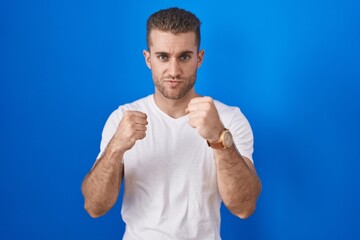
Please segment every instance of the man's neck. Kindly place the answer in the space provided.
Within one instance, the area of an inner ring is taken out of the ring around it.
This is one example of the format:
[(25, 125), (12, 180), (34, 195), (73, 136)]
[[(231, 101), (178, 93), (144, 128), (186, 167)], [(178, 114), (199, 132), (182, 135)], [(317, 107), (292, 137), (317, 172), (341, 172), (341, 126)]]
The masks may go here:
[(164, 96), (159, 92), (155, 92), (154, 97), (155, 104), (165, 113), (171, 117), (175, 119), (179, 118), (187, 114), (186, 113), (185, 111), (188, 105), (192, 98), (198, 97), (201, 96), (193, 91), (190, 91), (183, 97), (179, 99), (171, 99), (167, 98)]

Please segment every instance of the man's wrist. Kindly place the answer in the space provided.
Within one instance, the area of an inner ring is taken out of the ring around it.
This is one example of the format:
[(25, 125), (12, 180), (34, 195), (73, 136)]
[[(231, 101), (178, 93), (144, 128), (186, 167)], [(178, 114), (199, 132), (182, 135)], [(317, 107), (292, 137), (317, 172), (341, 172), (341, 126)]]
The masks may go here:
[(233, 139), (231, 134), (229, 130), (225, 128), (224, 128), (221, 133), (218, 141), (214, 142), (212, 142), (208, 140), (207, 142), (209, 146), (210, 147), (214, 149), (226, 149), (230, 148), (233, 144)]

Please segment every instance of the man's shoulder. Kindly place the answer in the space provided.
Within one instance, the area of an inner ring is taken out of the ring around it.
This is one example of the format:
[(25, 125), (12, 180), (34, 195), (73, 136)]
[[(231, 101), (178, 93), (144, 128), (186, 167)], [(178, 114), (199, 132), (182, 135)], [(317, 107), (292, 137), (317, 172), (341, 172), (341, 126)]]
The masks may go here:
[(130, 110), (140, 110), (149, 105), (151, 101), (152, 97), (152, 95), (149, 95), (142, 98), (136, 100), (132, 102), (124, 104), (122, 104), (118, 107), (116, 111), (125, 112), (123, 111)]
[(129, 110), (136, 111), (144, 111), (145, 108), (149, 107), (150, 103), (151, 103), (152, 95), (150, 95), (136, 100), (132, 102), (119, 105), (117, 109), (113, 110), (114, 111), (110, 114), (109, 119), (120, 121), (125, 111)]
[(214, 103), (220, 115), (225, 114), (234, 114), (238, 112), (240, 112), (240, 108), (236, 106), (231, 106), (224, 103), (218, 100), (214, 99)]
[(220, 117), (224, 124), (229, 125), (230, 125), (233, 123), (240, 123), (247, 122), (247, 120), (245, 116), (242, 112), (240, 108), (238, 106), (234, 106), (228, 105), (224, 103), (217, 100), (214, 100), (214, 103), (218, 111)]

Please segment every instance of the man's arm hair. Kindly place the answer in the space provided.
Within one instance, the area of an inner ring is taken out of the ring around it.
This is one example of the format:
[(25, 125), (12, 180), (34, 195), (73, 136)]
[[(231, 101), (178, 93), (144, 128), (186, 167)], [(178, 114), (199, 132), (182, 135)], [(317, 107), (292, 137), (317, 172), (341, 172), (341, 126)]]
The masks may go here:
[(105, 150), (101, 157), (97, 160), (90, 172), (87, 174), (82, 183), (82, 192), (85, 199), (85, 205), (84, 207), (91, 217), (96, 218), (101, 216), (107, 213), (113, 206), (116, 202), (118, 197), (123, 176), (124, 172), (122, 161), (123, 152), (114, 151), (112, 146), (114, 141), (111, 140)]
[(253, 164), (249, 159), (240, 155), (234, 143), (231, 148), (218, 150), (214, 148), (215, 160), (216, 158), (217, 172), (218, 186), (220, 194), (225, 205), (233, 214), (243, 219), (249, 217), (255, 210), (256, 206), (256, 202), (261, 191), (261, 183)]

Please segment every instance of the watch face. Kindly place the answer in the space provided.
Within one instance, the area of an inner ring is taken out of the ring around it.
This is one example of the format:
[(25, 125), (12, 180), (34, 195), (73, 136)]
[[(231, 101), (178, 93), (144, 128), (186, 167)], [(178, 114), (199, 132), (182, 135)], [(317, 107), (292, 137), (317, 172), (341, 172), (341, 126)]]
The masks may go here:
[(226, 131), (224, 135), (224, 144), (226, 148), (230, 148), (231, 147), (233, 143), (233, 139), (231, 134), (230, 131)]

